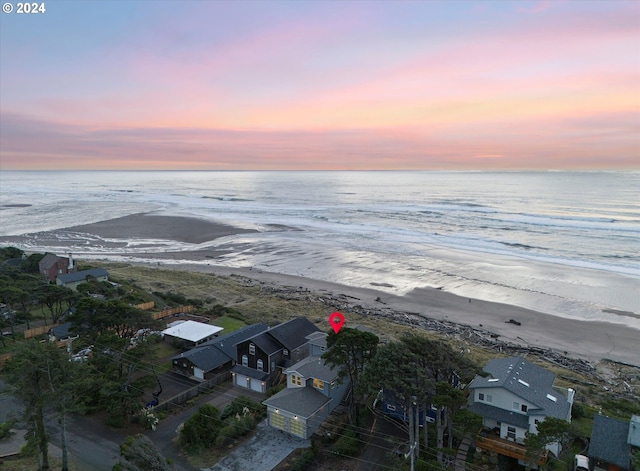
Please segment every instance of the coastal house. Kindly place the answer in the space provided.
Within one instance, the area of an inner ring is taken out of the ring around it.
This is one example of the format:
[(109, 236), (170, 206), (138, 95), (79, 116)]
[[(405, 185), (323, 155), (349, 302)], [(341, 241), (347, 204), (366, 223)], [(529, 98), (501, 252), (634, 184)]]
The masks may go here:
[(223, 329), (222, 327), (207, 324), (190, 320), (176, 322), (160, 333), (165, 341), (176, 342), (182, 346), (187, 348), (194, 347), (215, 338)]
[(57, 285), (69, 288), (75, 291), (77, 290), (77, 286), (91, 279), (95, 279), (97, 281), (108, 281), (108, 271), (102, 268), (96, 268), (92, 269), (79, 271), (58, 275), (55, 280)]
[[(381, 412), (386, 416), (408, 423), (409, 421), (409, 412), (403, 402), (392, 390), (386, 389), (379, 390), (379, 392), (373, 404), (374, 409), (379, 406)], [(437, 408), (431, 405), (425, 412), (423, 407), (419, 407), (418, 412), (418, 417), (419, 425), (423, 427), (425, 419), (427, 423), (434, 423), (437, 417)]]
[(208, 341), (172, 358), (173, 372), (201, 381), (210, 379), (216, 375), (228, 372), (235, 363), (237, 343), (241, 342), (267, 330), (268, 326), (263, 323), (243, 327), (227, 334)]
[(61, 257), (51, 253), (47, 253), (38, 263), (39, 271), (50, 283), (54, 283), (59, 275), (64, 275), (74, 271), (74, 265), (72, 257), (70, 253), (69, 258)]
[[(285, 369), (286, 381), (286, 388), (262, 402), (267, 408), (269, 425), (275, 428), (305, 439), (310, 438), (318, 427), (341, 402), (350, 385), (348, 380), (338, 381), (338, 369), (327, 365), (321, 357), (313, 355), (303, 359), (289, 367)], [(305, 337), (310, 343), (310, 351), (315, 352), (322, 351), (323, 345), (326, 349), (326, 333), (317, 332)]]
[(594, 471), (631, 471), (631, 455), (634, 447), (640, 448), (640, 416), (632, 416), (631, 421), (624, 421), (595, 414), (587, 455), (594, 464)]
[[(525, 463), (526, 450), (523, 444), (526, 432), (536, 433), (538, 423), (550, 416), (571, 422), (571, 411), (574, 395), (574, 389), (562, 390), (554, 386), (555, 374), (520, 357), (491, 359), (484, 368), (486, 376), (476, 376), (470, 384), (469, 409), (483, 418), (483, 431), (476, 443), (478, 448), (518, 459), (521, 465)], [(546, 447), (557, 456), (560, 451), (560, 445), (554, 442)]]
[(245, 388), (260, 392), (264, 392), (274, 384), (280, 368), (285, 368), (295, 363), (309, 355), (309, 340), (305, 337), (320, 330), (306, 318), (299, 317), (283, 323), (241, 342), (236, 345), (236, 364), (232, 369), (233, 384)]

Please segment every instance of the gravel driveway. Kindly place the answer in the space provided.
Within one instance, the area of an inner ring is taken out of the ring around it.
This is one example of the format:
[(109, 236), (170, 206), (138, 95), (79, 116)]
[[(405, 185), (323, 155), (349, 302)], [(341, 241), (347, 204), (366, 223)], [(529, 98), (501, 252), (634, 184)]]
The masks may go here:
[(211, 468), (207, 468), (202, 471), (270, 471), (276, 466), (294, 450), (298, 448), (305, 448), (310, 447), (310, 441), (297, 438), (268, 426), (266, 419), (258, 424), (255, 435), (224, 458)]

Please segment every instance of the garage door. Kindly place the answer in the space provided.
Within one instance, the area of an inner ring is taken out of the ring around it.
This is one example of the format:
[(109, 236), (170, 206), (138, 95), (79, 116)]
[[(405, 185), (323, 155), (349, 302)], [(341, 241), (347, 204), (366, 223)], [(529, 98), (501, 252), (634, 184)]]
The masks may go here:
[(262, 382), (259, 380), (252, 378), (250, 382), (250, 389), (254, 391), (261, 392), (263, 392), (262, 387)]
[(284, 417), (280, 414), (273, 412), (271, 412), (270, 417), (270, 425), (275, 428), (282, 430), (284, 430)]
[(300, 419), (292, 419), (290, 422), (290, 433), (297, 436), (302, 438), (306, 438), (305, 436), (306, 428), (306, 422)]
[(195, 367), (194, 368), (193, 373), (195, 378), (202, 379), (204, 379), (204, 372), (202, 369)]

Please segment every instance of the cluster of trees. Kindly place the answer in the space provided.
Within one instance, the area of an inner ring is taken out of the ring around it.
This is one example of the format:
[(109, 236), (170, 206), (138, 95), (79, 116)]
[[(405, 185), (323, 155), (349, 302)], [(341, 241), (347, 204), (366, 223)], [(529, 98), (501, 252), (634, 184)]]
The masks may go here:
[(70, 362), (67, 352), (48, 342), (41, 343), (34, 341), (23, 344), (10, 361), (4, 365), (5, 379), (14, 387), (14, 393), (21, 399), (25, 406), (24, 416), (28, 430), (25, 436), (27, 449), (37, 452), (42, 469), (49, 469), (48, 443), (49, 439), (45, 425), (47, 415), (52, 414), (57, 417), (61, 425), (62, 441), (62, 471), (68, 470), (68, 459), (66, 441), (66, 420), (69, 413), (79, 411), (81, 406), (75, 386), (86, 370), (82, 365), (76, 362)]
[[(121, 311), (132, 304), (138, 304), (149, 300), (149, 296), (142, 295), (138, 290), (126, 290), (121, 286), (114, 286), (109, 283), (90, 279), (78, 286), (77, 291), (61, 286), (49, 283), (39, 274), (38, 263), (46, 254), (32, 254), (26, 257), (23, 251), (14, 247), (0, 248), (0, 302), (7, 306), (0, 316), (0, 326), (10, 327), (12, 331), (17, 324), (26, 323), (28, 329), (39, 309), (45, 324), (62, 322), (64, 316), (69, 313), (71, 308), (82, 302), (88, 303), (83, 311), (89, 312), (93, 309), (100, 311), (99, 307), (89, 305), (91, 299), (87, 294), (98, 295), (103, 299), (118, 303), (114, 310)], [(19, 264), (1, 263), (10, 259), (21, 260)], [(134, 312), (122, 313), (129, 317), (136, 317)]]
[(475, 424), (479, 427), (480, 419), (463, 408), (466, 402), (465, 394), (454, 385), (454, 380), (467, 383), (481, 370), (465, 357), (443, 342), (415, 334), (409, 334), (398, 340), (379, 345), (378, 337), (370, 333), (344, 327), (338, 334), (330, 333), (327, 342), (328, 349), (323, 356), (327, 363), (341, 368), (341, 377), (350, 379), (353, 390), (350, 419), (357, 432), (359, 409), (382, 390), (391, 391), (406, 413), (409, 421), (405, 428), (409, 437), (411, 463), (420, 456), (420, 423), (424, 423), (423, 434), (425, 452), (429, 447), (426, 413), (433, 405), (437, 408), (436, 431), (437, 460), (443, 463), (444, 438), (448, 430), (448, 447), (452, 446), (454, 421), (462, 428)]

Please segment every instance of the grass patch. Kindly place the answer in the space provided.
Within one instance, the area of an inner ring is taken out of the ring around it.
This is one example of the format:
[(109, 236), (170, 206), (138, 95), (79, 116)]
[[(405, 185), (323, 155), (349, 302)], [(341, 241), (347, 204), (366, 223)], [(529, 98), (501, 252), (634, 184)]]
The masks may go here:
[(153, 346), (153, 359), (159, 360), (165, 358), (174, 356), (180, 353), (181, 350), (176, 348), (167, 342), (161, 341)]
[(246, 325), (246, 323), (238, 319), (227, 316), (222, 316), (213, 320), (212, 319), (212, 324), (223, 328), (224, 330), (221, 334), (227, 334), (236, 330)]

